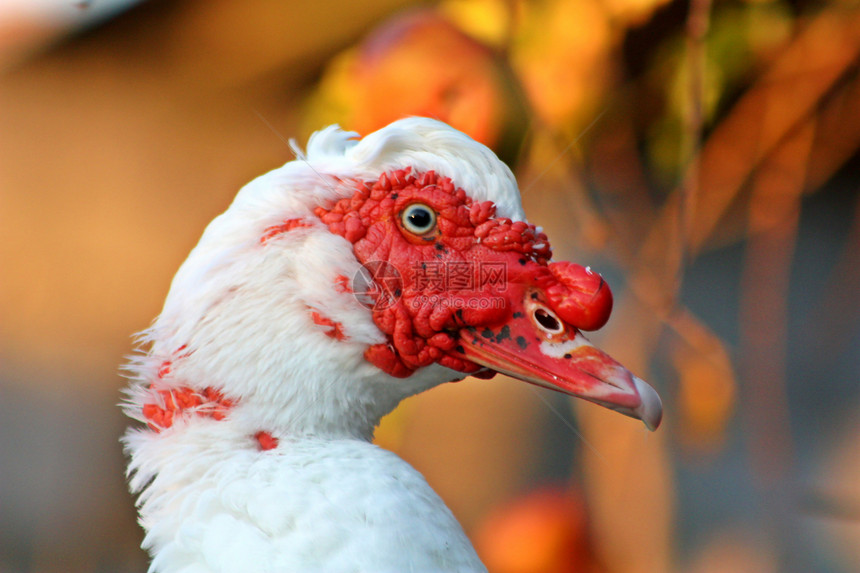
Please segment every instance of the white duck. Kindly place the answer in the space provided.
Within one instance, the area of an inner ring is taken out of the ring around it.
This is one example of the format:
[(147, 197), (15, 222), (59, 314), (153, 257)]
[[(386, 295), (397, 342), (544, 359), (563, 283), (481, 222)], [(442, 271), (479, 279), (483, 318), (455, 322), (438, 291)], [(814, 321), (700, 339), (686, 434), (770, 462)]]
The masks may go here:
[(661, 403), (655, 391), (586, 341), (580, 331), (598, 328), (608, 319), (612, 295), (599, 275), (571, 263), (547, 263), (551, 253), (545, 235), (525, 220), (514, 176), (490, 150), (441, 122), (411, 117), (362, 138), (333, 126), (312, 135), (305, 155), (245, 185), (227, 211), (212, 222), (175, 277), (161, 315), (142, 337), (149, 349), (134, 361), (125, 412), (147, 425), (125, 435), (132, 491), (137, 493), (145, 548), (153, 555), (151, 573), (485, 571), (458, 522), (418, 472), (396, 456), (371, 444), (374, 428), (402, 399), (469, 374), (488, 377), (498, 372), (584, 398), (641, 419), (652, 429), (660, 423)]

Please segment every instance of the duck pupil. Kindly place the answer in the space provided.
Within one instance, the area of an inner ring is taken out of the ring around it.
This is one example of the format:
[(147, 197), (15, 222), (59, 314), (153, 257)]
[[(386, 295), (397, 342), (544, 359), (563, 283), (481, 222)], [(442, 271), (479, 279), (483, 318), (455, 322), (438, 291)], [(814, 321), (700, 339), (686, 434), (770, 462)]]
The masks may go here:
[(431, 218), (430, 214), (427, 210), (423, 209), (414, 209), (409, 215), (409, 219), (412, 224), (417, 228), (425, 228), (431, 224)]

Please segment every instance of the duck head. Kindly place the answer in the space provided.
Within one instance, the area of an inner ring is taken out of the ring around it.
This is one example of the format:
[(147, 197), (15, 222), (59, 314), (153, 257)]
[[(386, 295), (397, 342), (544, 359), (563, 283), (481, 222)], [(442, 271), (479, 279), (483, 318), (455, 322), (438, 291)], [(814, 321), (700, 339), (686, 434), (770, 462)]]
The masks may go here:
[[(642, 420), (652, 430), (659, 426), (662, 410), (657, 392), (587, 340), (582, 332), (598, 329), (607, 322), (613, 305), (610, 288), (597, 272), (569, 262), (552, 262), (548, 237), (525, 219), (514, 177), (489, 149), (442, 123), (424, 118), (403, 119), (363, 138), (333, 126), (315, 134), (298, 159), (254, 181), (241, 190), (230, 209), (213, 221), (174, 279), (162, 314), (145, 336), (151, 348), (132, 365), (136, 376), (128, 410), (159, 432), (192, 411), (210, 418), (231, 418), (288, 432), (367, 434), (403, 398), (440, 383), (472, 375), (487, 378), (499, 373), (576, 396)], [(174, 408), (183, 392), (191, 408)]]

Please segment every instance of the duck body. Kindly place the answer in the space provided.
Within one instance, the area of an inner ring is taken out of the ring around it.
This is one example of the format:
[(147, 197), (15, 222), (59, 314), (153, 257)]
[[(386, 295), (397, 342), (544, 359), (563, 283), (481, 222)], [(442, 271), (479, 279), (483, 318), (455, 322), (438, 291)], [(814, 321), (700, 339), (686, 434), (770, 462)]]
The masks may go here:
[(187, 435), (153, 443), (139, 442), (137, 461), (157, 470), (150, 486), (152, 494), (141, 499), (141, 521), (148, 530), (143, 546), (155, 556), (151, 570), (183, 573), (316, 571), (321, 572), (486, 571), (457, 521), (420, 474), (392, 453), (361, 440), (306, 437), (280, 440), (278, 448), (262, 452), (252, 438), (230, 440), (215, 436), (204, 427), (221, 423), (210, 422), (190, 429)]
[(125, 413), (142, 423), (125, 434), (131, 490), (137, 494), (145, 547), (153, 557), (150, 573), (464, 571), (485, 571), (451, 512), (415, 470), (391, 453), (371, 445), (374, 428), (402, 399), (471, 374), (487, 378), (498, 372), (575, 395), (641, 419), (651, 428), (659, 424), (661, 408), (655, 391), (587, 342), (580, 331), (597, 329), (608, 319), (612, 296), (599, 274), (570, 263), (553, 263), (546, 235), (525, 221), (514, 176), (488, 149), (438, 121), (411, 117), (362, 138), (333, 126), (315, 134), (299, 158), (250, 182), (239, 193), (231, 206), (211, 223), (174, 278), (162, 312), (140, 338), (142, 352), (130, 361)]

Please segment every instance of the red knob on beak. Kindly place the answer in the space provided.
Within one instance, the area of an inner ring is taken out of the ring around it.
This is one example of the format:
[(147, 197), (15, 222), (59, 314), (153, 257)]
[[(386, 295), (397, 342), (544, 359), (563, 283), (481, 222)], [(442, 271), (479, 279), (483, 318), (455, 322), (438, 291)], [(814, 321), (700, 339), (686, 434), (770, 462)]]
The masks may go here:
[(613, 300), (610, 288), (601, 275), (586, 267), (570, 262), (555, 262), (548, 265), (551, 276), (545, 274), (537, 285), (543, 289), (550, 306), (564, 321), (580, 330), (591, 331), (601, 328), (608, 321), (612, 308)]

